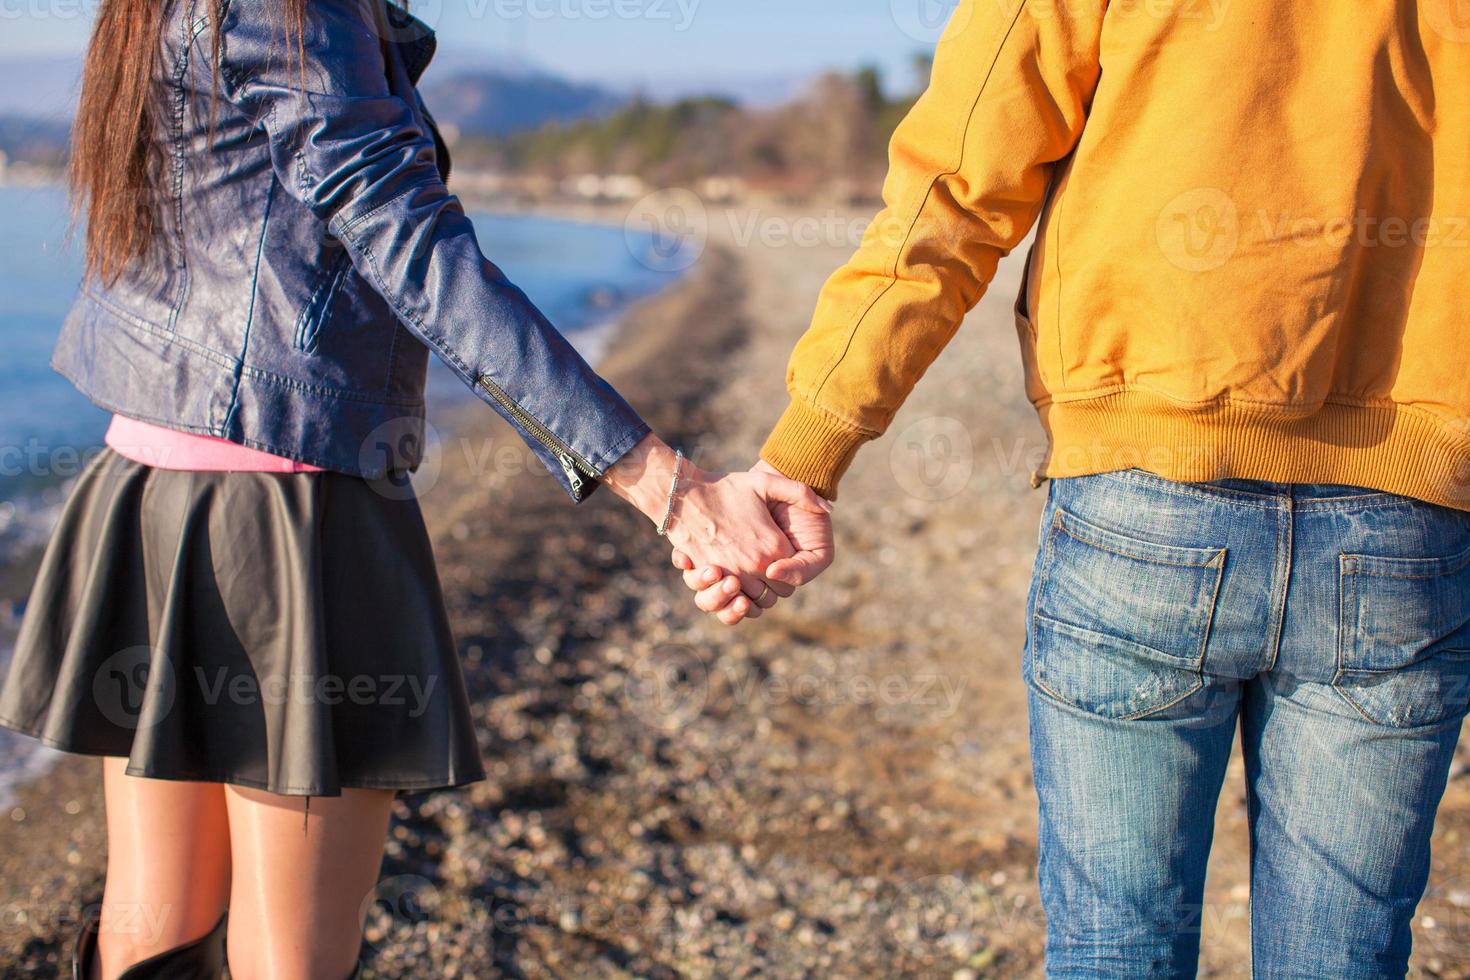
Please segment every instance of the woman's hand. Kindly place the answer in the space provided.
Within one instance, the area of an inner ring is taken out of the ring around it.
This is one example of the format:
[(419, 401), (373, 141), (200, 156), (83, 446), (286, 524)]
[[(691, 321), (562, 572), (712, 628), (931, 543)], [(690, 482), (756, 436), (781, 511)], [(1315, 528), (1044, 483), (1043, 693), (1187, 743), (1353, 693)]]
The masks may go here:
[[(698, 598), (699, 605), (731, 626), (745, 618), (754, 618), (794, 590), (791, 586), (767, 577), (767, 571), (799, 553), (773, 515), (779, 510), (788, 526), (825, 520), (831, 506), (806, 486), (769, 471), (726, 474), (705, 471), (686, 459), (680, 470), (679, 488), (674, 500), (668, 537), (672, 545), (697, 566), (721, 569), (719, 587)], [(676, 463), (675, 453), (651, 435), (604, 474), (604, 483), (615, 493), (633, 504), (656, 524), (664, 521)]]

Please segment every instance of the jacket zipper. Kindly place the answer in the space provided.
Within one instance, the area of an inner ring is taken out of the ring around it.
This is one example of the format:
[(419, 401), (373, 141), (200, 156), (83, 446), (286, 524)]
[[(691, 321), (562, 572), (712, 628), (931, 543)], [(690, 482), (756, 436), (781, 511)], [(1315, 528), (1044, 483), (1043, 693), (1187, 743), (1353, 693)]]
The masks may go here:
[(568, 480), (574, 496), (580, 501), (585, 498), (586, 478), (597, 480), (599, 473), (587, 461), (558, 439), (541, 423), (513, 401), (503, 389), (487, 377), (481, 377), (477, 382), (505, 411), (540, 443), (556, 456)]

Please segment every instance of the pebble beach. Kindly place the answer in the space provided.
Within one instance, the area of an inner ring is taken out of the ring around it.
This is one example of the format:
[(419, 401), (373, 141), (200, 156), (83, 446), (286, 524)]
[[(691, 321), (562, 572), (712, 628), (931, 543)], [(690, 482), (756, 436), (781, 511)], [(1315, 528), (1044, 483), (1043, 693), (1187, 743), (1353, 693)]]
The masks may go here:
[[(368, 918), (363, 976), (390, 978), (1039, 978), (1044, 920), (1035, 886), (1035, 812), (1020, 669), (1024, 605), (1044, 493), (1029, 480), (1044, 438), (1023, 392), (1012, 305), (1020, 280), (1019, 255), (1004, 263), (996, 282), (883, 439), (862, 451), (837, 500), (838, 563), (821, 580), (759, 620), (731, 630), (699, 615), (648, 522), (605, 493), (575, 509), (486, 408), (468, 404), (436, 420), (437, 448), (420, 486), (469, 687), (489, 779), (468, 789), (401, 797)], [(825, 278), (850, 253), (859, 216), (710, 210), (708, 245), (684, 280), (627, 312), (600, 367), (664, 437), (710, 468), (748, 467), (784, 403), (784, 366)], [(100, 894), (105, 847), (98, 762), (69, 756), (0, 813), (0, 977), (68, 976), (70, 936), (85, 904)], [(1416, 921), (1415, 977), (1470, 978), (1470, 756), (1461, 756), (1439, 817), (1430, 890)], [(1204, 977), (1249, 977), (1248, 873), (1243, 769), (1237, 754), (1220, 803), (1208, 895), (1201, 917)]]

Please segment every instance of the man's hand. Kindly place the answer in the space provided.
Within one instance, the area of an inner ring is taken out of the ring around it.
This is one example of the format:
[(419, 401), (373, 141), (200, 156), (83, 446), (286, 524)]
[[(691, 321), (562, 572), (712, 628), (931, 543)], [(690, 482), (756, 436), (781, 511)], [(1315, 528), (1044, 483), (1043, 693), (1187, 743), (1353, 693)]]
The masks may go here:
[[(770, 503), (770, 515), (790, 544), (794, 554), (773, 561), (764, 571), (764, 577), (770, 584), (774, 595), (784, 599), (829, 568), (836, 556), (829, 504), (821, 511), (774, 499)], [(758, 617), (763, 609), (776, 604), (774, 596), (753, 609), (741, 601), (742, 591), (739, 576), (728, 574), (723, 566), (698, 562), (689, 554), (675, 547), (673, 563), (683, 571), (686, 585), (696, 593), (696, 603), (701, 610), (715, 614), (724, 624), (734, 625), (743, 619)], [(785, 479), (773, 467), (761, 460), (750, 473)]]

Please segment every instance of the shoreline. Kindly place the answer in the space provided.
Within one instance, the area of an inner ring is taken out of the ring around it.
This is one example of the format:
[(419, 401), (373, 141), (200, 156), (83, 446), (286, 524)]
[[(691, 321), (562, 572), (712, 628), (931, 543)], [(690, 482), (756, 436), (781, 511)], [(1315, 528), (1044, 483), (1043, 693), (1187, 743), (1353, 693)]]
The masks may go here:
[[(51, 528), (76, 478), (71, 472), (47, 479), (36, 475), (4, 481), (5, 498), (0, 504), (0, 562), (0, 677), (7, 666), (33, 577)], [(616, 279), (609, 273), (608, 281), (591, 287), (580, 298), (581, 311), (566, 332), (594, 365), (606, 357), (628, 315), (640, 303), (678, 284), (678, 277), (660, 285), (640, 281), (628, 274)], [(0, 732), (0, 749), (8, 758), (0, 759), (0, 815), (11, 807), (19, 789), (45, 774), (51, 754), (30, 748), (32, 740)], [(517, 210), (495, 207), (480, 199), (466, 202), (470, 214), (569, 223), (612, 229), (622, 226), (621, 218), (611, 209), (580, 209), (575, 215), (563, 210)], [(431, 406), (437, 417), (441, 407), (452, 414), (464, 405), (480, 405), (477, 399), (437, 364), (431, 365), (431, 377), (440, 393)], [(83, 459), (101, 445), (97, 446), (83, 450)]]
[[(1012, 260), (895, 420), (892, 435), (859, 453), (836, 507), (839, 562), (817, 583), (758, 622), (730, 631), (697, 614), (647, 521), (603, 492), (576, 509), (528, 460), (509, 430), (475, 402), (437, 421), (466, 451), (444, 451), (439, 474), (421, 494), (490, 780), (461, 790), (405, 796), (396, 805), (378, 896), (367, 923), (364, 976), (676, 978), (903, 976), (949, 980), (1042, 977), (1042, 924), (1035, 877), (1036, 831), (1020, 664), (1024, 609), (1043, 498), (1017, 463), (1041, 436), (1023, 389), (1012, 310), (1021, 268)], [(711, 469), (748, 466), (785, 401), (784, 364), (823, 281), (851, 250), (845, 241), (808, 246), (737, 242), (717, 227), (708, 252), (679, 283), (629, 309), (600, 368), (664, 437)], [(0, 975), (56, 976), (73, 914), (101, 883), (102, 838), (95, 762), (68, 758), (23, 800), (23, 822), (0, 812), (0, 905), (6, 913)], [(1470, 779), (1451, 780), (1435, 836), (1431, 887), (1416, 919), (1415, 977), (1470, 978)], [(1203, 921), (1201, 977), (1236, 977), (1249, 960), (1246, 808), (1238, 753), (1221, 797)], [(938, 488), (921, 477), (941, 461), (964, 477)], [(914, 457), (936, 440), (957, 450), (952, 461)]]
[[(56, 752), (54, 762), (41, 778), (15, 785), (13, 803), (0, 811), (0, 975), (62, 976), (72, 931), (86, 904), (100, 896), (105, 839), (98, 762), (92, 758)], [(679, 302), (703, 285), (699, 276), (685, 276), (657, 292), (628, 303), (609, 330), (599, 370), (614, 377), (624, 374), (654, 347), (662, 348), (675, 338), (655, 336), (659, 331), (639, 324), (669, 324), (669, 317), (640, 315)], [(481, 474), (467, 473), (467, 462), (451, 455), (439, 481), (420, 497), (438, 554), (457, 537), (457, 526), (469, 513), (485, 507)], [(548, 494), (549, 482), (522, 472), (496, 488), (507, 510), (564, 506), (559, 494)], [(489, 426), (516, 437), (476, 399), (446, 407), (438, 427), (451, 436)], [(439, 565), (457, 636), (465, 647), (463, 622), (453, 611), (474, 600), (463, 590), (461, 558), (439, 556)], [(28, 574), (24, 566), (12, 561), (0, 573), (0, 584), (21, 582)], [(452, 796), (454, 790), (403, 798), (408, 800)], [(401, 826), (407, 806), (401, 801), (394, 816)], [(24, 562), (32, 566), (40, 560), (37, 549)], [(378, 974), (412, 976), (413, 972)], [(609, 506), (606, 498), (592, 505)]]

